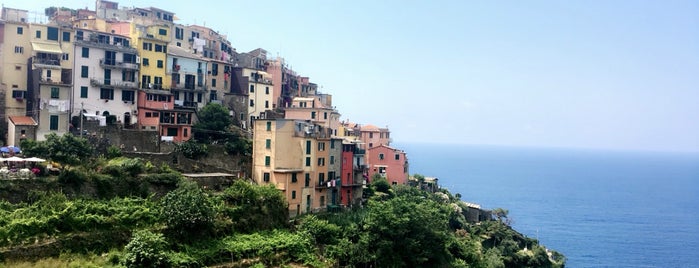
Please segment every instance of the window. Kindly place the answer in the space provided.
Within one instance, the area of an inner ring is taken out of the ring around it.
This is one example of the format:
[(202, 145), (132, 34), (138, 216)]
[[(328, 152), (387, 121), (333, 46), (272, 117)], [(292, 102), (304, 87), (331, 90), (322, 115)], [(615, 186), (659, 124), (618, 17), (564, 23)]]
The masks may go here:
[(152, 45), (153, 45), (152, 43), (144, 42), (142, 48), (143, 46), (143, 50), (153, 51), (152, 50)]
[(325, 206), (325, 196), (320, 196), (320, 206), (323, 207)]
[(184, 128), (183, 131), (183, 135), (184, 137), (188, 137), (188, 128)]
[(330, 165), (333, 165), (335, 161), (335, 159), (333, 155), (331, 155), (330, 158)]
[(36, 39), (37, 38), (41, 38), (41, 31), (37, 30), (35, 34)]
[(82, 57), (84, 58), (88, 58), (89, 56), (89, 48), (85, 47), (83, 47), (82, 50)]
[(325, 181), (325, 175), (324, 173), (320, 173), (318, 174), (319, 180), (319, 182), (322, 183)]
[(311, 157), (306, 157), (305, 160), (305, 166), (310, 167), (311, 165)]
[(216, 81), (217, 83), (216, 79), (212, 79), (211, 85), (212, 87), (216, 87)]
[(46, 76), (50, 81), (51, 76), (52, 72), (51, 74), (51, 70), (46, 70)]
[(312, 141), (308, 140), (306, 142), (306, 154), (310, 154), (311, 152), (311, 142)]
[(24, 99), (25, 97), (25, 91), (19, 90), (13, 90), (12, 93), (12, 97), (16, 99)]
[(335, 140), (331, 140), (330, 143), (330, 148), (333, 149), (335, 148)]
[(271, 139), (266, 139), (265, 144), (265, 148), (267, 149), (271, 149)]
[(254, 85), (250, 85), (250, 92), (253, 93), (254, 93)]
[(254, 107), (254, 100), (250, 99), (252, 100), (249, 100), (250, 106), (253, 107)]
[(163, 46), (158, 44), (155, 44), (155, 52), (163, 52)]
[(269, 87), (266, 87), (265, 90), (265, 94), (269, 95)]
[(321, 158), (323, 157), (319, 158), (318, 159), (318, 166), (324, 166), (325, 164), (325, 158)]
[(81, 86), (80, 93), (80, 98), (87, 98), (88, 96), (88, 87), (84, 86)]
[(50, 130), (58, 130), (59, 118), (59, 116), (57, 115), (50, 115)]
[(114, 89), (110, 88), (101, 88), (100, 91), (100, 99), (114, 100)]
[(316, 113), (317, 112), (313, 111), (311, 113), (311, 118), (314, 119), (316, 118)]
[(318, 151), (324, 151), (325, 149), (325, 143), (323, 142), (318, 142)]
[(269, 101), (266, 100), (265, 103), (265, 108), (269, 108)]
[(175, 30), (176, 30), (176, 34), (175, 38), (179, 40), (183, 40), (183, 28), (176, 27)]
[(305, 187), (309, 187), (310, 183), (310, 175), (309, 173), (305, 173)]
[(22, 46), (15, 46), (15, 53), (18, 54), (23, 54), (24, 50)]
[(265, 166), (270, 166), (271, 159), (270, 156), (265, 156)]
[(328, 120), (327, 119), (328, 117), (327, 114), (328, 116), (327, 112), (324, 112), (324, 119)]
[(167, 136), (169, 136), (173, 137), (178, 136), (178, 129), (173, 127), (169, 128), (167, 128)]
[(385, 154), (381, 153), (379, 155), (379, 160), (384, 160), (384, 155)]
[(157, 68), (163, 68), (164, 63), (163, 62), (162, 60), (157, 60)]
[(212, 75), (214, 75), (214, 76), (218, 75), (218, 64), (214, 63), (212, 65)]
[(271, 125), (272, 125), (270, 121), (266, 122), (266, 129), (267, 131), (271, 131)]
[(395, 160), (400, 160), (400, 154), (395, 154)]
[(291, 181), (292, 183), (296, 183), (297, 181), (297, 173), (292, 173), (291, 176)]
[(263, 178), (264, 182), (269, 182), (270, 180), (270, 173), (266, 172), (263, 174)]
[(62, 60), (66, 61), (69, 60), (69, 53), (64, 53), (62, 56)]
[(369, 134), (369, 138), (373, 138), (373, 134), (371, 131)]
[(47, 27), (47, 39), (49, 40), (58, 41), (58, 37), (59, 33), (58, 28), (54, 27)]
[(296, 199), (296, 191), (294, 191), (296, 190), (292, 191), (291, 196), (292, 199)]
[(17, 33), (18, 35), (22, 35), (23, 33), (23, 27), (17, 27)]
[(63, 36), (62, 40), (65, 42), (70, 42), (70, 32), (63, 32), (63, 33), (62, 37)]
[(133, 102), (134, 101), (134, 97), (135, 93), (133, 90), (122, 90), (122, 101), (126, 101), (125, 102), (129, 101)]
[(85, 65), (81, 66), (81, 77), (83, 78), (87, 78), (88, 76), (88, 66), (83, 66)]
[(159, 35), (163, 35), (163, 36), (167, 35), (167, 30), (165, 29), (159, 29)]
[(142, 61), (142, 65), (145, 66), (149, 66), (149, 59), (147, 58), (143, 58)]
[(59, 99), (60, 93), (60, 91), (58, 87), (51, 87), (51, 99)]
[(162, 85), (162, 77), (155, 76), (154, 79), (154, 83), (156, 87), (156, 88), (160, 89)]

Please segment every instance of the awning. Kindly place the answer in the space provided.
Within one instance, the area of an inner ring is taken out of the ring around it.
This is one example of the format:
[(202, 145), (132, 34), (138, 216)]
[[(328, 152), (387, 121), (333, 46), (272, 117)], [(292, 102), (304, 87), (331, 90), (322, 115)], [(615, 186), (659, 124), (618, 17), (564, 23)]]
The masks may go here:
[(32, 49), (35, 51), (49, 53), (58, 54), (62, 54), (63, 52), (61, 49), (59, 44), (42, 43), (36, 42), (31, 42), (32, 46)]

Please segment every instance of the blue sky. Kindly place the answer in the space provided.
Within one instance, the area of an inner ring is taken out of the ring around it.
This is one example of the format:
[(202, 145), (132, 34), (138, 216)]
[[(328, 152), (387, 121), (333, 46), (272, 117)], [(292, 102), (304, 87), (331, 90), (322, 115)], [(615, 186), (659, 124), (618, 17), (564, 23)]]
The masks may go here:
[[(220, 1), (118, 1), (121, 6), (154, 6), (175, 12), (184, 24), (203, 24), (227, 35), (238, 51), (248, 51), (260, 47), (285, 58), (296, 71), (322, 86), (324, 92), (332, 94), (343, 119), (390, 127), (395, 142), (424, 142), (671, 151), (699, 151), (699, 1), (235, 1), (227, 7)], [(3, 2), (7, 6), (39, 11), (50, 5), (94, 8), (94, 1), (30, 1), (18, 7), (16, 2)]]

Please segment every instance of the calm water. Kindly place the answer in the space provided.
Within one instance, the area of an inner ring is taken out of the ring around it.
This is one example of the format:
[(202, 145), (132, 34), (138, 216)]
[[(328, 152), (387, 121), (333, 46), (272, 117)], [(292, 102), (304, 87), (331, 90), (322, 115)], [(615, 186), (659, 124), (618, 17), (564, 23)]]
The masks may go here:
[(699, 154), (631, 152), (613, 152), (582, 150), (546, 149), (453, 145), (415, 144), (395, 144), (406, 151), (410, 162), (410, 172), (439, 177), (439, 183), (454, 193), (462, 193), (462, 200), (481, 204), (485, 208), (509, 208), (514, 228), (530, 237), (539, 238), (541, 243), (566, 255), (568, 267), (699, 267)]

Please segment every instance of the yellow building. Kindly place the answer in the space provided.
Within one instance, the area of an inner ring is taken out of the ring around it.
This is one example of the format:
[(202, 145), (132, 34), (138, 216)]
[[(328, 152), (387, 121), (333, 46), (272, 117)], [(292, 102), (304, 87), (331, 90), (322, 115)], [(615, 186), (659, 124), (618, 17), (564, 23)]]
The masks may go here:
[(3, 104), (0, 109), (1, 117), (3, 120), (0, 127), (3, 137), (6, 132), (8, 119), (9, 116), (22, 116), (26, 115), (27, 79), (28, 72), (32, 69), (28, 65), (28, 60), (32, 55), (29, 26), (27, 22), (27, 11), (3, 7), (2, 10), (2, 17), (0, 21), (0, 63), (0, 89), (4, 94), (4, 98), (0, 100)]
[(319, 179), (327, 170), (327, 159), (327, 147), (320, 151), (318, 146), (322, 143), (327, 146), (327, 132), (320, 126), (300, 120), (278, 119), (260, 119), (255, 121), (255, 128), (253, 144), (253, 178), (259, 185), (271, 184), (282, 191), (288, 203), (289, 215), (292, 217), (300, 214), (313, 212), (325, 209), (320, 203), (327, 203), (327, 184), (321, 184)]
[(73, 39), (74, 32), (72, 28), (63, 27), (53, 24), (29, 24), (29, 31), (32, 51), (31, 56), (31, 71), (28, 75), (28, 81), (32, 81), (27, 87), (27, 115), (33, 117), (39, 124), (37, 131), (37, 140), (43, 140), (47, 134), (54, 133), (61, 135), (69, 131), (71, 107), (73, 55)]
[(129, 35), (140, 56), (140, 68), (139, 72), (141, 76), (140, 82), (142, 89), (169, 89), (171, 83), (170, 79), (167, 75), (167, 47), (170, 40), (170, 26), (166, 25), (140, 25), (132, 22), (130, 25), (130, 31)]

